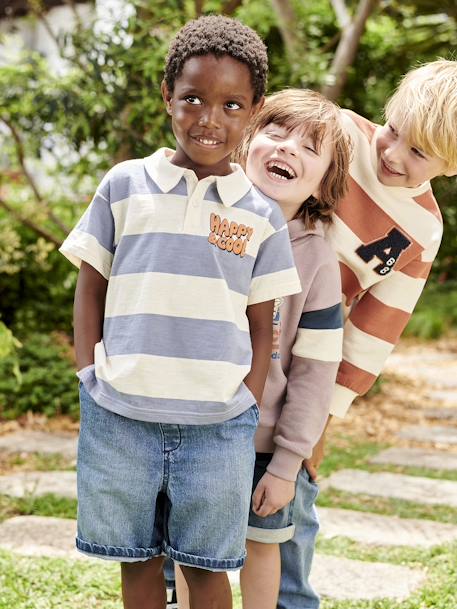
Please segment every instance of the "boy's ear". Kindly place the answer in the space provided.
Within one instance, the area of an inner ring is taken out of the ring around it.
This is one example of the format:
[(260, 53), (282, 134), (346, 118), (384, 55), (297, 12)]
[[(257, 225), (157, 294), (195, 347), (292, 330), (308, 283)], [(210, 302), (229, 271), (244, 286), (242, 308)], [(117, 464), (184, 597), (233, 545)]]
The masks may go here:
[(162, 80), (161, 87), (161, 91), (163, 100), (165, 104), (167, 113), (170, 115), (172, 114), (172, 96), (165, 81), (166, 80)]
[(265, 100), (265, 96), (262, 96), (258, 102), (252, 105), (250, 116), (251, 118), (253, 117), (260, 111), (264, 104)]

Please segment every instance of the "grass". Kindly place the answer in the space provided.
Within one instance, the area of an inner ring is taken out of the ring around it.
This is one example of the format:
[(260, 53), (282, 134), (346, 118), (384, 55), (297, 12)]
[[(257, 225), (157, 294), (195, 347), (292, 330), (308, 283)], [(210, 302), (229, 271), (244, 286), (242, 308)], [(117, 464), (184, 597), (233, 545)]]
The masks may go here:
[[(77, 561), (60, 559), (18, 557), (0, 549), (0, 609), (122, 609), (119, 568), (117, 564), (97, 560)], [(348, 538), (340, 537), (331, 539), (319, 539), (317, 548), (319, 553), (372, 562), (383, 562), (427, 571), (427, 579), (424, 586), (405, 601), (383, 599), (374, 601), (338, 601), (324, 598), (320, 609), (457, 609), (457, 543), (426, 549), (399, 547), (383, 547), (360, 544)], [(335, 489), (329, 489), (320, 493), (317, 505), (343, 508), (409, 518), (419, 518), (457, 524), (457, 509), (444, 506), (424, 505), (406, 501), (343, 492)], [(362, 469), (368, 471), (387, 471), (442, 479), (457, 480), (457, 472), (441, 471), (418, 468), (374, 465), (369, 463), (369, 459), (387, 446), (368, 442), (358, 442), (357, 438), (342, 435), (333, 437), (328, 447), (325, 461), (321, 469), (321, 476), (327, 476), (340, 469)], [(13, 498), (0, 495), (0, 521), (18, 514), (52, 516), (76, 518), (76, 501), (51, 495), (40, 497)], [(28, 457), (16, 456), (13, 465), (37, 470), (68, 469), (68, 463), (48, 455), (33, 455), (33, 468)], [(239, 588), (234, 590), (234, 609), (242, 609)]]
[(4, 495), (0, 495), (0, 522), (8, 518), (21, 515), (27, 515), (48, 516), (64, 518), (76, 518), (77, 503), (75, 499), (71, 499), (57, 496), (52, 494), (47, 494), (42, 496), (38, 497), (32, 495), (21, 498), (12, 497)]
[(118, 565), (100, 561), (72, 561), (60, 559), (41, 558), (39, 559), (14, 556), (8, 552), (0, 551), (0, 609), (82, 609), (118, 609), (122, 608)]
[(74, 459), (69, 459), (60, 454), (54, 453), (23, 453), (19, 452), (5, 455), (2, 460), (1, 466), (5, 469), (26, 469), (29, 471), (53, 471), (70, 470), (75, 471), (76, 467), (74, 463)]
[[(417, 569), (421, 569), (426, 572), (426, 583), (406, 600), (402, 602), (395, 600), (386, 599), (370, 601), (339, 601), (328, 599), (323, 599), (321, 609), (455, 609), (457, 605), (457, 543), (421, 551), (412, 549), (396, 548), (366, 548), (358, 546), (353, 542), (344, 539), (339, 541), (333, 541), (332, 548), (327, 547), (327, 550), (331, 549), (333, 554), (342, 555), (352, 558), (389, 562)], [(388, 581), (385, 588), (388, 589)]]
[(331, 507), (369, 512), (390, 516), (397, 516), (405, 518), (427, 519), (457, 525), (457, 509), (451, 507), (440, 505), (428, 505), (397, 499), (387, 498), (361, 494), (354, 494), (334, 489), (329, 489), (320, 493), (317, 501), (317, 505), (323, 507)]

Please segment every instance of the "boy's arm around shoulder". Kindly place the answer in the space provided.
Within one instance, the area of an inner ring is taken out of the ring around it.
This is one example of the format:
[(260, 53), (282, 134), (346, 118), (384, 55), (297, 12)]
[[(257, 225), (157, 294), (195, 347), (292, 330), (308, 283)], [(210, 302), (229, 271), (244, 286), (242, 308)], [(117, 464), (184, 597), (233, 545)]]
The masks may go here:
[(98, 271), (89, 264), (83, 261), (80, 268), (75, 294), (74, 307), (74, 338), (77, 368), (79, 370), (94, 363), (94, 347), (102, 338), (105, 302), (108, 282)]
[(335, 255), (328, 244), (320, 237), (314, 237), (312, 246), (319, 249), (306, 256), (300, 256), (307, 266), (301, 272), (313, 273), (313, 280), (307, 295), (292, 351), (292, 357), (288, 375), (285, 401), (275, 428), (274, 439), (276, 447), (273, 457), (267, 469), (271, 474), (289, 480), (295, 481), (304, 459), (310, 457), (314, 446), (319, 439), (326, 425), (338, 366), (341, 360), (342, 340), (341, 285), (339, 266)]

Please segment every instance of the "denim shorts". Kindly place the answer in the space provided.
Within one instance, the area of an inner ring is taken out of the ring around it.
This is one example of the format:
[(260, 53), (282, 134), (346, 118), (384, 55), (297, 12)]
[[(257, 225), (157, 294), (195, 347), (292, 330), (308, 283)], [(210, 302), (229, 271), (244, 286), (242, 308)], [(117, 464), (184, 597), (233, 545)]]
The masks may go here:
[(245, 557), (245, 542), (255, 456), (254, 438), (259, 416), (258, 407), (254, 405), (236, 418), (218, 424), (196, 425), (159, 424), (126, 418), (99, 406), (80, 383), (81, 425), (78, 449), (78, 528), (76, 544), (79, 551), (92, 556), (122, 562), (144, 561), (165, 554), (181, 564), (216, 571), (236, 570), (243, 565)]
[[(293, 538), (295, 531), (294, 515), (295, 497), (290, 503), (274, 514), (264, 517), (259, 516), (254, 513), (251, 506), (249, 517), (248, 526), (247, 539), (268, 544), (283, 543), (288, 541)], [(273, 454), (261, 453), (257, 453), (256, 458), (252, 490), (253, 494), (259, 481), (266, 472), (269, 463)], [(298, 475), (300, 477), (305, 477), (307, 481), (310, 479), (306, 469), (301, 469)], [(317, 483), (316, 486), (316, 496), (317, 494)]]

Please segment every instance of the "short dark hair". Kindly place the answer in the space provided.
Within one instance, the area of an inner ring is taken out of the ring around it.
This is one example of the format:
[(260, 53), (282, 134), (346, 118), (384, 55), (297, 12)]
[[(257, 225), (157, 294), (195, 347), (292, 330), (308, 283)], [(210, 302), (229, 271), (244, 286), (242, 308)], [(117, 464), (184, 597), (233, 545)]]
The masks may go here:
[(253, 102), (257, 103), (265, 93), (268, 70), (268, 60), (266, 46), (256, 32), (239, 21), (223, 16), (203, 16), (196, 20), (190, 21), (180, 29), (170, 44), (166, 61), (164, 78), (169, 91), (173, 92), (176, 79), (181, 75), (185, 61), (194, 56), (212, 54), (218, 57), (227, 55), (247, 65), (250, 71), (254, 95)]

